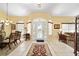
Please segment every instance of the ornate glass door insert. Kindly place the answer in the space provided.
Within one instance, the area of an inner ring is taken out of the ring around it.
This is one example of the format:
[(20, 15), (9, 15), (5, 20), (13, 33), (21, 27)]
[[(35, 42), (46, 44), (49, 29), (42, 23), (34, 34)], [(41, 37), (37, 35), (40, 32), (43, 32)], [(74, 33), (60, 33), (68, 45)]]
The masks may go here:
[(45, 19), (39, 18), (33, 21), (32, 22), (32, 39), (35, 40), (46, 40), (47, 38), (47, 23), (48, 25), (47, 21), (43, 20)]

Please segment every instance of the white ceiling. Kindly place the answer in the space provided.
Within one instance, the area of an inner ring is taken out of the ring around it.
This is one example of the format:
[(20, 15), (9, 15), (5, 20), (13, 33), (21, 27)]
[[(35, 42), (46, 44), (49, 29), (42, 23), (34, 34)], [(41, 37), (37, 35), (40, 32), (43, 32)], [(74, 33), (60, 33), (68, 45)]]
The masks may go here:
[[(30, 14), (30, 13), (37, 12), (46, 12), (54, 16), (74, 16), (79, 15), (79, 3), (45, 3), (43, 4), (42, 2), (41, 7), (37, 4), (35, 3), (26, 3), (28, 4), (22, 3), (10, 3), (9, 2), (8, 7), (7, 9), (7, 4), (5, 3), (0, 3), (0, 10), (2, 10), (7, 13), (9, 14), (7, 15), (20, 16), (26, 16)], [(8, 8), (8, 13), (7, 11)]]

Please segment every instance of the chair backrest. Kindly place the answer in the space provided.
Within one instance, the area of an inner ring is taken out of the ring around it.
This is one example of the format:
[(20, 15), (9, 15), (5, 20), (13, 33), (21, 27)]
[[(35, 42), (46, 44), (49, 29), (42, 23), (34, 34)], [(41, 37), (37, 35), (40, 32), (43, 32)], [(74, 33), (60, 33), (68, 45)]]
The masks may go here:
[(1, 34), (0, 37), (0, 44), (3, 40), (3, 38)]
[(15, 40), (15, 33), (11, 33), (9, 37), (9, 42), (11, 42)]
[(21, 32), (19, 31), (14, 32), (16, 33), (16, 36), (20, 38), (21, 36)]
[(59, 34), (59, 40), (66, 40), (66, 36), (63, 34)]

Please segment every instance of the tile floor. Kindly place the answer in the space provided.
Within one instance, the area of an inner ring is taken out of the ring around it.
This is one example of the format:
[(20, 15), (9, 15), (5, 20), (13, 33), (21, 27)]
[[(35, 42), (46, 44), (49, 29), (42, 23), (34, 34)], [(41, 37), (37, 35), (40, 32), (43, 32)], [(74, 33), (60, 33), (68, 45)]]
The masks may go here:
[[(74, 56), (74, 52), (73, 54), (74, 49), (67, 45), (61, 42), (57, 41), (51, 42), (53, 41), (48, 42), (50, 41), (47, 41), (43, 43), (46, 43), (47, 43), (53, 57), (54, 56)], [(28, 52), (31, 47), (32, 43), (36, 43), (38, 42), (32, 41), (24, 41), (21, 45), (17, 47), (14, 51), (9, 54), (8, 56), (26, 56)], [(40, 44), (42, 44), (42, 43), (38, 43)]]
[(51, 52), (52, 50), (56, 56), (74, 56), (74, 55), (73, 51), (74, 53), (74, 49), (71, 47), (63, 43), (58, 41), (56, 41), (48, 43), (51, 48)]

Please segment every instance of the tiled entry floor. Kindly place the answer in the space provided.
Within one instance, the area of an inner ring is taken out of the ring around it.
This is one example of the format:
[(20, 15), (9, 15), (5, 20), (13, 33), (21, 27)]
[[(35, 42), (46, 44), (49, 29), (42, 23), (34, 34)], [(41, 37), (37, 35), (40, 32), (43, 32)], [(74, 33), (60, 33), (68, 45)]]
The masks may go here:
[(53, 41), (55, 42), (49, 42), (48, 44), (50, 45), (51, 49), (51, 51), (55, 52), (54, 53), (54, 55), (59, 56), (74, 56), (74, 49), (68, 45), (67, 45), (64, 43), (57, 41)]
[(26, 56), (26, 54), (28, 51), (28, 50), (30, 47), (32, 43), (31, 41), (24, 41), (21, 45), (16, 48), (13, 52), (8, 55), (9, 56)]
[[(72, 48), (69, 46), (63, 43), (58, 41), (50, 42), (46, 41), (48, 42), (43, 42), (46, 43), (47, 43), (49, 48), (52, 55), (53, 56), (74, 56), (73, 50), (74, 52), (73, 48)], [(37, 43), (39, 42), (31, 41), (24, 41), (21, 45), (16, 48), (13, 52), (8, 55), (9, 56), (26, 56), (28, 52), (32, 45), (32, 43)]]

